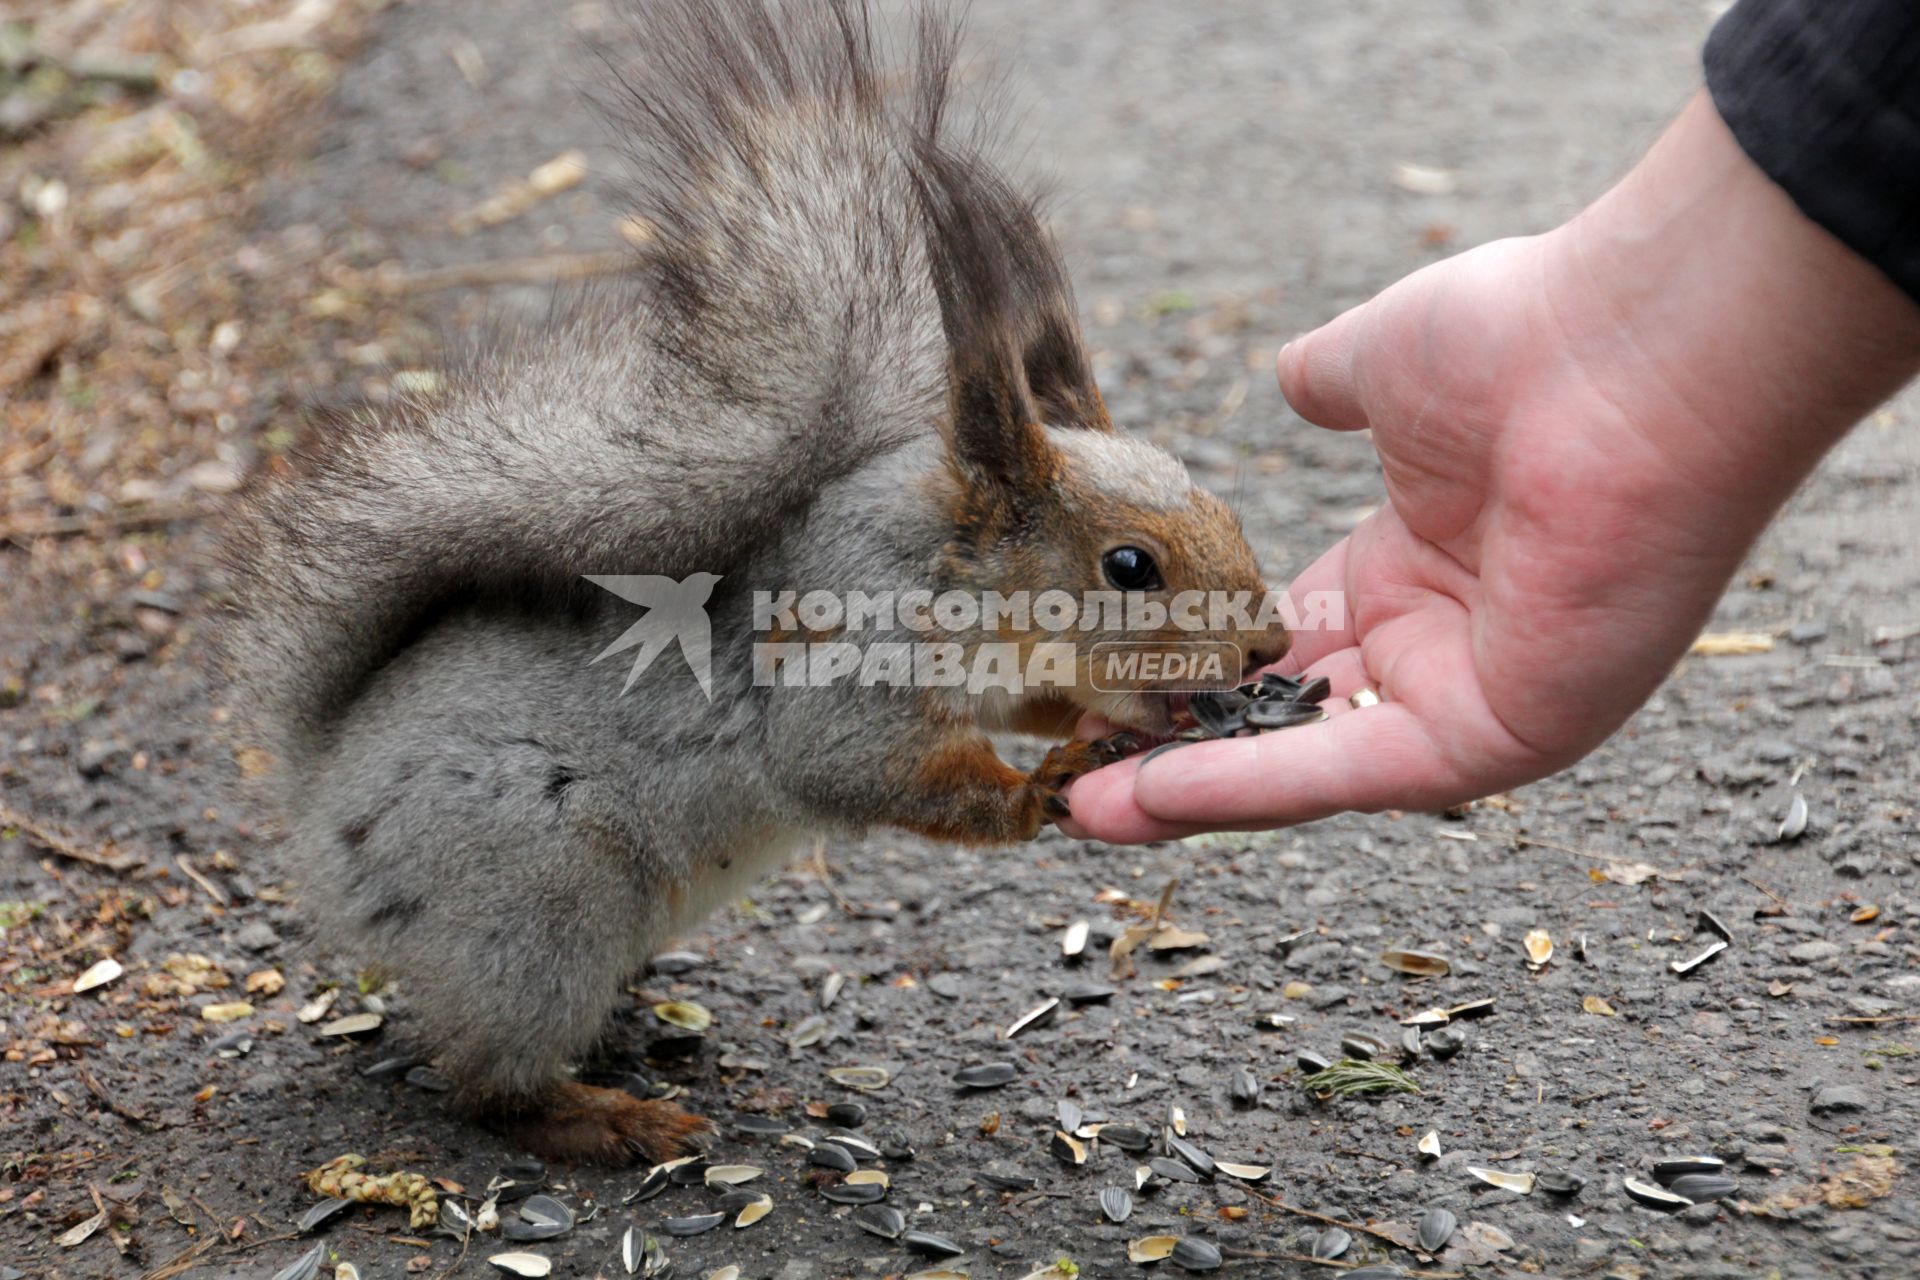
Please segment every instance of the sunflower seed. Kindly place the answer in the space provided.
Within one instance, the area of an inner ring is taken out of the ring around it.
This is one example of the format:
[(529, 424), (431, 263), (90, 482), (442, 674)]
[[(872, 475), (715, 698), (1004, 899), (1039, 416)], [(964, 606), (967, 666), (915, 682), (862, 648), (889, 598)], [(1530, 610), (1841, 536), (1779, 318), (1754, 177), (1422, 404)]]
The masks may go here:
[(464, 1207), (453, 1199), (441, 1199), (438, 1214), (438, 1225), (441, 1230), (455, 1239), (465, 1240), (477, 1227), (472, 1217)]
[(1171, 1235), (1158, 1235), (1127, 1242), (1128, 1260), (1135, 1263), (1148, 1263), (1168, 1259), (1179, 1242), (1179, 1238)]
[(1275, 699), (1263, 699), (1249, 705), (1242, 713), (1245, 723), (1261, 730), (1278, 730), (1321, 721), (1327, 719), (1327, 712), (1322, 708), (1308, 703)]
[(1211, 736), (1217, 738), (1231, 737), (1247, 726), (1244, 711), (1250, 700), (1236, 691), (1206, 691), (1192, 695), (1188, 703), (1188, 710), (1199, 727)]
[(1794, 792), (1787, 813), (1776, 830), (1776, 841), (1783, 842), (1795, 840), (1804, 834), (1807, 828), (1809, 816), (1808, 804), (1802, 794)]
[(1059, 1129), (1071, 1133), (1077, 1133), (1085, 1122), (1084, 1113), (1078, 1104), (1068, 1099), (1060, 1099), (1056, 1105), (1056, 1115)]
[(1694, 1201), (1659, 1186), (1627, 1177), (1622, 1184), (1629, 1197), (1642, 1204), (1666, 1212), (1675, 1212), (1692, 1206)]
[(985, 1170), (977, 1173), (975, 1178), (990, 1189), (1005, 1192), (1022, 1192), (1034, 1189), (1038, 1184), (1038, 1180), (1027, 1175), (993, 1170)]
[(825, 1109), (824, 1118), (835, 1125), (850, 1129), (857, 1129), (864, 1124), (868, 1116), (868, 1110), (864, 1104), (850, 1101), (830, 1104)]
[(662, 1230), (672, 1237), (688, 1237), (704, 1233), (717, 1227), (726, 1221), (726, 1213), (711, 1213), (663, 1220), (660, 1225)]
[(1223, 1256), (1218, 1247), (1207, 1241), (1194, 1237), (1184, 1237), (1178, 1241), (1171, 1252), (1170, 1259), (1174, 1265), (1190, 1272), (1207, 1272), (1218, 1270), (1223, 1262)]
[(709, 1188), (717, 1185), (736, 1186), (760, 1177), (766, 1172), (759, 1167), (747, 1165), (710, 1166), (704, 1173), (704, 1182)]
[(1148, 1150), (1152, 1142), (1151, 1134), (1147, 1130), (1133, 1126), (1120, 1124), (1107, 1124), (1100, 1127), (1098, 1134), (1099, 1140), (1127, 1152), (1138, 1154)]
[(540, 1225), (558, 1225), (571, 1228), (575, 1221), (575, 1214), (567, 1205), (550, 1195), (538, 1194), (529, 1197), (519, 1204), (518, 1213), (523, 1220)]
[[(340, 1262), (334, 1269), (334, 1280), (361, 1280), (360, 1272), (355, 1264), (348, 1262)], [(0, 1271), (0, 1280), (24, 1280), (24, 1273), (18, 1273), (13, 1276), (7, 1276), (4, 1271)]]
[(694, 1186), (703, 1184), (707, 1170), (711, 1167), (708, 1161), (699, 1157), (683, 1158), (667, 1163), (669, 1181), (675, 1186)]
[(822, 1011), (829, 1010), (844, 987), (847, 977), (837, 970), (829, 973), (823, 981), (819, 996), (819, 1006)]
[(1671, 1192), (1697, 1203), (1716, 1201), (1734, 1194), (1739, 1188), (1738, 1183), (1734, 1178), (1702, 1173), (1680, 1175), (1667, 1185)]
[(1728, 948), (1729, 944), (1725, 939), (1716, 939), (1702, 951), (1693, 957), (1681, 960), (1676, 960), (1670, 963), (1670, 968), (1673, 973), (1680, 975), (1688, 974), (1703, 964), (1713, 959)]
[(1251, 1021), (1253, 1026), (1259, 1031), (1276, 1031), (1284, 1029), (1289, 1026), (1295, 1021), (1294, 1017), (1278, 1013), (1264, 1012), (1253, 1015)]
[(1215, 1161), (1206, 1153), (1193, 1144), (1173, 1134), (1167, 1134), (1165, 1138), (1165, 1145), (1168, 1153), (1186, 1164), (1202, 1177), (1210, 1179), (1214, 1174), (1216, 1167)]
[(322, 1036), (352, 1036), (364, 1034), (377, 1029), (382, 1025), (383, 1019), (382, 1015), (370, 1012), (350, 1015), (332, 1020), (319, 1026), (317, 1033)]
[(1106, 1188), (1099, 1191), (1098, 1200), (1102, 1212), (1108, 1220), (1116, 1224), (1124, 1223), (1130, 1216), (1133, 1208), (1132, 1194), (1122, 1188)]
[(1200, 1175), (1193, 1169), (1181, 1161), (1165, 1157), (1155, 1157), (1149, 1161), (1147, 1167), (1155, 1174), (1167, 1180), (1188, 1183), (1197, 1183), (1201, 1181)]
[(966, 1252), (963, 1248), (945, 1237), (918, 1230), (905, 1232), (900, 1238), (900, 1243), (910, 1251), (932, 1258), (949, 1258), (958, 1256)]
[(845, 1147), (836, 1143), (823, 1141), (816, 1144), (808, 1153), (808, 1163), (821, 1167), (849, 1173), (858, 1168), (853, 1154)]
[(757, 1136), (777, 1136), (791, 1131), (791, 1125), (774, 1117), (750, 1113), (742, 1113), (735, 1116), (731, 1125), (737, 1132)]
[(1170, 1103), (1167, 1110), (1165, 1124), (1174, 1134), (1183, 1137), (1187, 1134), (1187, 1121), (1185, 1113), (1182, 1107), (1176, 1103)]
[(1379, 954), (1380, 961), (1389, 968), (1399, 972), (1417, 976), (1430, 977), (1446, 976), (1451, 970), (1450, 960), (1446, 957), (1435, 953), (1404, 949), (1390, 949)]
[(640, 1185), (622, 1199), (622, 1204), (630, 1204), (649, 1199), (663, 1191), (670, 1183), (670, 1171), (663, 1166), (655, 1166), (647, 1171)]
[(860, 1207), (851, 1215), (853, 1223), (864, 1231), (891, 1240), (899, 1239), (906, 1229), (906, 1219), (900, 1211), (892, 1206), (882, 1203)]
[(891, 1074), (884, 1068), (869, 1066), (848, 1066), (829, 1069), (827, 1075), (833, 1081), (847, 1087), (865, 1091), (875, 1091), (883, 1088), (891, 1081)]
[(1092, 1003), (1103, 1003), (1117, 993), (1117, 988), (1110, 985), (1096, 982), (1084, 982), (1071, 985), (1061, 991), (1061, 998), (1075, 1006)]
[(1271, 1174), (1271, 1168), (1266, 1166), (1219, 1161), (1214, 1166), (1217, 1173), (1245, 1182), (1257, 1182), (1263, 1180)]
[(856, 1205), (876, 1203), (886, 1198), (888, 1191), (887, 1186), (871, 1183), (843, 1183), (822, 1188), (821, 1193), (823, 1198), (833, 1203)]
[(1234, 1070), (1230, 1077), (1229, 1088), (1229, 1098), (1235, 1105), (1250, 1108), (1258, 1104), (1261, 1089), (1259, 1081), (1249, 1069), (1242, 1067)]
[(1074, 921), (1063, 933), (1060, 944), (1063, 957), (1070, 959), (1078, 958), (1083, 955), (1090, 935), (1090, 923), (1084, 919)]
[(1668, 1158), (1654, 1163), (1652, 1170), (1654, 1179), (1664, 1185), (1670, 1185), (1677, 1178), (1691, 1174), (1718, 1175), (1724, 1173), (1724, 1161), (1715, 1156), (1703, 1154), (1690, 1156)]
[(124, 966), (118, 961), (110, 956), (95, 963), (75, 978), (71, 987), (72, 994), (79, 994), (114, 981), (124, 973)]
[(1425, 1049), (1437, 1061), (1446, 1061), (1458, 1054), (1465, 1044), (1465, 1038), (1459, 1032), (1443, 1027), (1430, 1032), (1425, 1038)]
[(535, 1222), (507, 1218), (500, 1224), (500, 1233), (503, 1239), (515, 1242), (537, 1242), (556, 1238), (567, 1233), (569, 1226), (557, 1223)]
[(738, 1209), (733, 1224), (736, 1230), (749, 1227), (766, 1216), (773, 1209), (773, 1199), (766, 1195), (759, 1195)]
[(1322, 676), (1315, 676), (1303, 682), (1294, 696), (1297, 701), (1313, 704), (1317, 704), (1326, 700), (1331, 695), (1331, 684), (1329, 678)]
[(326, 1245), (323, 1243), (315, 1245), (292, 1263), (275, 1274), (271, 1280), (312, 1280), (317, 1273), (326, 1253)]
[(487, 1261), (497, 1269), (532, 1280), (549, 1275), (552, 1270), (552, 1262), (544, 1256), (525, 1252), (510, 1252), (490, 1256)]
[(1331, 1066), (1331, 1061), (1315, 1051), (1302, 1049), (1296, 1055), (1296, 1063), (1301, 1070), (1313, 1075)]
[(1063, 1163), (1074, 1166), (1085, 1165), (1087, 1158), (1087, 1148), (1085, 1144), (1071, 1135), (1060, 1131), (1054, 1131), (1049, 1141), (1048, 1151)]
[(1019, 1073), (1015, 1064), (1009, 1061), (1000, 1061), (966, 1067), (955, 1073), (954, 1082), (963, 1087), (977, 1089), (999, 1088), (1015, 1080)]
[(877, 1146), (856, 1134), (836, 1129), (824, 1135), (821, 1140), (844, 1148), (858, 1160), (876, 1160), (882, 1158), (882, 1153)]
[(1469, 1166), (1466, 1170), (1472, 1176), (1494, 1187), (1521, 1195), (1529, 1195), (1534, 1188), (1536, 1179), (1532, 1172), (1512, 1173), (1489, 1169)]
[(701, 1005), (688, 1001), (668, 1001), (655, 1004), (652, 1009), (653, 1014), (662, 1021), (688, 1032), (703, 1032), (711, 1026), (713, 1019), (711, 1013)]
[(806, 1017), (792, 1027), (785, 1043), (792, 1052), (820, 1044), (831, 1037), (832, 1025), (823, 1014), (816, 1013)]
[(1400, 1039), (1400, 1050), (1403, 1061), (1410, 1062), (1416, 1061), (1420, 1057), (1423, 1045), (1420, 1029), (1416, 1027), (1408, 1027), (1403, 1029)]
[(1551, 961), (1554, 950), (1553, 940), (1546, 929), (1536, 928), (1529, 931), (1523, 939), (1523, 945), (1529, 966), (1536, 970), (1543, 968)]
[(304, 1235), (310, 1233), (347, 1207), (352, 1201), (337, 1198), (324, 1200), (311, 1207), (296, 1223), (296, 1233)]
[(1450, 1020), (1467, 1020), (1490, 1016), (1495, 1009), (1495, 1000), (1491, 997), (1485, 997), (1444, 1010)]
[(1437, 1159), (1442, 1153), (1441, 1143), (1437, 1130), (1429, 1132), (1419, 1139), (1417, 1146), (1418, 1154), (1427, 1159)]
[(1570, 1172), (1549, 1170), (1536, 1174), (1536, 1186), (1541, 1190), (1553, 1195), (1568, 1197), (1576, 1196), (1585, 1186), (1584, 1178)]
[(628, 1275), (635, 1275), (639, 1270), (643, 1257), (643, 1249), (641, 1238), (634, 1227), (628, 1227), (623, 1235), (621, 1247), (623, 1265)]
[(741, 1270), (738, 1265), (730, 1265), (720, 1268), (708, 1274), (703, 1280), (740, 1280)]
[(1388, 1046), (1378, 1038), (1365, 1033), (1350, 1033), (1342, 1037), (1341, 1046), (1344, 1055), (1350, 1058), (1372, 1061), (1383, 1058), (1388, 1054)]
[(1437, 1254), (1452, 1237), (1458, 1226), (1457, 1216), (1445, 1208), (1435, 1207), (1424, 1211), (1416, 1221), (1416, 1238), (1421, 1250), (1429, 1254)]
[(1446, 1024), (1450, 1020), (1446, 1011), (1438, 1008), (1432, 1008), (1420, 1012), (1402, 1020), (1401, 1025), (1416, 1027), (1438, 1026)]
[(1134, 1188), (1136, 1192), (1144, 1192), (1156, 1184), (1156, 1176), (1150, 1167), (1144, 1165), (1134, 1168)]
[(1329, 1227), (1316, 1235), (1312, 1240), (1309, 1251), (1312, 1258), (1324, 1261), (1337, 1259), (1351, 1246), (1352, 1238), (1348, 1232), (1338, 1227)]
[(1059, 997), (1053, 997), (1018, 1018), (1002, 1032), (1001, 1039), (1011, 1040), (1026, 1030), (1047, 1025), (1056, 1014), (1062, 1002)]
[(1702, 908), (1697, 911), (1696, 920), (1697, 927), (1712, 933), (1730, 943), (1734, 940), (1733, 933), (1730, 927), (1712, 911)]

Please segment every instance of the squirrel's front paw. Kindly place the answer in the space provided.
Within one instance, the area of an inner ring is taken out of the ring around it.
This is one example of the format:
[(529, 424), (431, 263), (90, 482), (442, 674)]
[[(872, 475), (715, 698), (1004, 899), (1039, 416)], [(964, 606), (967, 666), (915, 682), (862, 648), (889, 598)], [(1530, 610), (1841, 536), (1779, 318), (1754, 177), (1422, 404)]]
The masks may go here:
[(1138, 740), (1133, 735), (1123, 732), (1092, 741), (1079, 740), (1054, 746), (1030, 776), (1031, 783), (1044, 793), (1042, 808), (1049, 819), (1054, 821), (1071, 815), (1066, 797), (1060, 792), (1078, 777), (1117, 762), (1139, 746)]

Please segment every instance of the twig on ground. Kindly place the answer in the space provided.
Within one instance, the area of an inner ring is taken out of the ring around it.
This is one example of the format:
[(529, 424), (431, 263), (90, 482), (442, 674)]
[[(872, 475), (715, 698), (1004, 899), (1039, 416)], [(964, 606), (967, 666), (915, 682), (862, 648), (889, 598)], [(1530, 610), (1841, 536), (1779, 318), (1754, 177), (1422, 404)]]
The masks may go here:
[(116, 855), (109, 852), (110, 845), (95, 849), (88, 849), (60, 831), (38, 821), (4, 802), (0, 802), (0, 827), (12, 827), (42, 849), (59, 857), (119, 873), (131, 871), (144, 865), (144, 860), (128, 855)]
[(175, 862), (188, 877), (208, 894), (218, 905), (225, 907), (229, 905), (230, 899), (224, 890), (204, 875), (198, 868), (194, 867), (185, 853), (175, 855)]

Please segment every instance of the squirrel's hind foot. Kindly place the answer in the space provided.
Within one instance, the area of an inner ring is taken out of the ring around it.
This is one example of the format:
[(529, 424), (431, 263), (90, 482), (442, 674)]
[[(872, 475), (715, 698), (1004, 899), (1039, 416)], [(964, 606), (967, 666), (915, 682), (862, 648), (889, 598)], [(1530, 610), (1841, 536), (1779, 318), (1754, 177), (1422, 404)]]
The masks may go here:
[(572, 1083), (557, 1085), (538, 1107), (513, 1117), (505, 1126), (508, 1136), (529, 1152), (546, 1159), (568, 1163), (619, 1166), (637, 1163), (656, 1164), (698, 1151), (713, 1128), (709, 1121), (668, 1101), (638, 1099), (622, 1090)]

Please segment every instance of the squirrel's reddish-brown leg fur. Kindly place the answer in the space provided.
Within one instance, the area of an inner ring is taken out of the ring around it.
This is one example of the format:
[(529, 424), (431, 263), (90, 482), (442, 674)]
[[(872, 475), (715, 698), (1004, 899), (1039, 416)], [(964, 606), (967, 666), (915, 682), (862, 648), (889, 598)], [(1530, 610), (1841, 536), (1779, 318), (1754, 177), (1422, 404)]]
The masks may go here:
[(543, 1158), (573, 1164), (616, 1166), (640, 1162), (655, 1164), (698, 1150), (699, 1140), (712, 1131), (710, 1122), (665, 1100), (640, 1100), (622, 1090), (574, 1083), (559, 1084), (535, 1107), (510, 1117), (504, 1126), (509, 1137), (526, 1150)]
[(1076, 741), (1055, 746), (1032, 774), (1022, 774), (1000, 759), (985, 735), (971, 728), (955, 728), (908, 772), (899, 789), (899, 810), (890, 820), (896, 824), (936, 838), (979, 843), (1003, 843), (1031, 839), (1045, 823), (1068, 815), (1069, 809), (1061, 790), (1076, 777), (1120, 759), (1133, 740), (1123, 733), (1096, 742)]

